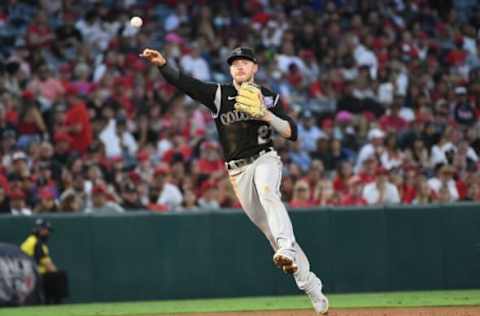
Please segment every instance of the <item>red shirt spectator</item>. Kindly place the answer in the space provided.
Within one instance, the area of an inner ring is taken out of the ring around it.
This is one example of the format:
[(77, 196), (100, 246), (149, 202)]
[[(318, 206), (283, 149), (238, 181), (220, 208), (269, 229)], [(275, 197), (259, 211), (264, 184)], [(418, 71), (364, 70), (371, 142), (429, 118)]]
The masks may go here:
[(305, 208), (312, 207), (316, 204), (310, 199), (310, 189), (308, 183), (304, 180), (300, 180), (295, 184), (294, 189), (293, 197), (289, 204), (291, 208)]
[(85, 153), (92, 142), (92, 128), (88, 111), (86, 105), (78, 99), (74, 97), (65, 115), (65, 125), (72, 140), (70, 144), (72, 150), (78, 151), (80, 153)]
[(344, 191), (339, 194), (339, 200), (338, 205), (343, 206), (360, 206), (367, 205), (366, 200), (362, 196), (362, 191), (363, 187), (362, 184), (362, 180), (357, 176), (351, 176), (345, 183), (346, 187)]
[(57, 79), (50, 71), (47, 65), (42, 65), (38, 70), (38, 76), (34, 77), (34, 78), (27, 87), (33, 94), (37, 96), (41, 96), (47, 99), (48, 101), (53, 103), (58, 101), (59, 98), (63, 96), (65, 90), (61, 80)]
[(224, 167), (224, 162), (220, 155), (220, 148), (218, 144), (212, 140), (208, 142), (204, 142), (201, 147), (201, 151), (200, 158), (196, 162), (194, 168), (195, 172), (199, 174), (207, 174), (211, 175), (214, 173), (221, 172), (223, 175)]
[(375, 181), (376, 177), (375, 174), (371, 173), (368, 171), (360, 171), (358, 174), (358, 175), (361, 180), (363, 184), (367, 184), (371, 182)]
[(447, 56), (447, 61), (450, 65), (454, 66), (456, 65), (463, 64), (465, 61), (467, 57), (467, 52), (461, 49), (453, 49), (455, 50), (450, 51), (448, 55)]
[(17, 131), (21, 134), (39, 134), (46, 131), (46, 126), (42, 114), (34, 102), (34, 95), (29, 91), (27, 90), (22, 93), (21, 108), (18, 114)]
[(464, 200), (467, 196), (469, 189), (469, 188), (466, 183), (462, 180), (461, 179), (456, 181), (456, 185), (460, 200)]
[(352, 179), (353, 175), (353, 168), (350, 162), (344, 161), (340, 166), (337, 171), (337, 175), (335, 177), (333, 181), (333, 187), (335, 191), (340, 193), (348, 191), (348, 184), (351, 179)]
[(406, 120), (399, 115), (399, 112), (401, 108), (401, 104), (396, 100), (391, 106), (389, 114), (383, 115), (380, 119), (380, 126), (382, 130), (387, 131), (400, 132), (407, 128), (408, 124)]
[(28, 27), (27, 32), (27, 43), (29, 47), (33, 49), (38, 48), (49, 46), (53, 41), (54, 35), (47, 23), (47, 19), (46, 15), (42, 12), (40, 12)]
[(402, 189), (402, 203), (409, 204), (411, 204), (415, 198), (416, 196), (416, 191), (417, 189), (415, 185), (412, 186), (412, 185), (405, 184)]
[(0, 185), (7, 194), (9, 193), (9, 186), (8, 179), (2, 174), (0, 174)]

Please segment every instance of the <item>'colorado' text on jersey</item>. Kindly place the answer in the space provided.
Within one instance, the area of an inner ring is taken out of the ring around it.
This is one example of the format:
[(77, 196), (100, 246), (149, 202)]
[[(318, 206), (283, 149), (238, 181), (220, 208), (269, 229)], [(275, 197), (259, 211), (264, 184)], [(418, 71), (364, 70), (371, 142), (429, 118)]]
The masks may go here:
[[(179, 72), (168, 65), (164, 65), (160, 70), (167, 81), (191, 97), (209, 108), (215, 121), (224, 155), (226, 161), (235, 160), (252, 156), (263, 150), (273, 145), (272, 138), (272, 129), (268, 123), (260, 120), (253, 119), (249, 115), (234, 109), (235, 99), (237, 95), (237, 91), (233, 84), (221, 84), (209, 83), (198, 80)], [(267, 88), (261, 87), (261, 91), (264, 98), (265, 106), (273, 113), (280, 118), (288, 121), (291, 128), (291, 140), (296, 140), (297, 136), (297, 129), (296, 125), (279, 104), (279, 95), (274, 93)]]

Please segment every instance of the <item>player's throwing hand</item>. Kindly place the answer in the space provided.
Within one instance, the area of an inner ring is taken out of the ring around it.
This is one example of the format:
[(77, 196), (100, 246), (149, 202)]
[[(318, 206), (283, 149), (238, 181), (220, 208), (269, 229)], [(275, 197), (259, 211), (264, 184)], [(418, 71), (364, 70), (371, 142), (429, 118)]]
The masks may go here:
[(146, 48), (140, 55), (140, 57), (147, 59), (150, 62), (158, 66), (163, 66), (165, 63), (166, 65), (166, 60), (161, 53), (156, 50)]

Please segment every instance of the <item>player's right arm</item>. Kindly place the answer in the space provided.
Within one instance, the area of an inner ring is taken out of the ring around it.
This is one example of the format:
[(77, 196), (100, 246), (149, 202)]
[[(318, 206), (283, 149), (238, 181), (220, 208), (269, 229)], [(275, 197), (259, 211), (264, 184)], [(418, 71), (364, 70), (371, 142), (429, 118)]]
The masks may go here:
[(167, 63), (167, 61), (159, 51), (146, 48), (139, 56), (146, 59), (153, 64), (157, 66), (167, 82), (173, 85), (180, 90), (187, 94), (187, 95), (208, 107), (213, 113), (217, 113), (219, 104), (215, 104), (217, 89), (221, 89), (218, 84), (204, 82), (182, 73)]

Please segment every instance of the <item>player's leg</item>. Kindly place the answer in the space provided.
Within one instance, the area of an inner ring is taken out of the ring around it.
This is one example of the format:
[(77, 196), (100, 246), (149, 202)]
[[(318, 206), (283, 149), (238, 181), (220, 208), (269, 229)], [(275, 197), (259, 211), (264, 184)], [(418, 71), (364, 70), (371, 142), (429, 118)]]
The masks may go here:
[[(254, 182), (255, 169), (255, 165), (253, 164), (241, 169), (230, 172), (230, 180), (244, 210), (253, 223), (262, 231), (270, 242), (273, 248), (276, 252), (274, 259), (275, 263), (286, 271), (292, 273), (299, 269), (294, 261), (295, 255), (295, 244), (291, 224), (286, 211), (282, 214), (281, 212), (276, 213), (272, 213), (272, 216), (268, 216), (260, 201), (260, 196)], [(276, 190), (279, 185), (273, 183), (272, 190)], [(276, 218), (274, 215), (278, 217), (282, 215), (288, 218)], [(288, 225), (286, 228), (279, 224)], [(272, 226), (276, 231), (272, 231)], [(277, 236), (283, 236), (280, 238)]]
[[(238, 169), (229, 172), (231, 182), (235, 192), (246, 214), (251, 220), (264, 234), (269, 241), (273, 249), (277, 252), (279, 248), (277, 240), (271, 230), (267, 214), (261, 203), (255, 184), (254, 186), (255, 165), (250, 165), (245, 167)], [(320, 313), (325, 313), (328, 309), (328, 302), (321, 292), (322, 288), (322, 283), (310, 270), (310, 266), (308, 260), (300, 246), (294, 240), (294, 245), (295, 261), (298, 266), (297, 272), (294, 275), (297, 286), (308, 294), (316, 311)], [(290, 228), (291, 223), (285, 208), (280, 201), (286, 215)]]
[(235, 193), (244, 211), (251, 221), (259, 228), (269, 241), (273, 249), (277, 250), (277, 246), (270, 230), (266, 215), (261, 205), (256, 192), (256, 189), (253, 183), (254, 169), (249, 166), (230, 171), (229, 170), (230, 181)]
[(303, 251), (300, 246), (296, 242), (296, 260), (298, 267), (298, 271), (293, 274), (297, 285), (299, 289), (303, 290), (309, 297), (316, 312), (320, 314), (326, 314), (329, 308), (329, 304), (328, 300), (322, 291), (323, 285), (321, 281), (314, 273), (310, 271), (310, 265), (308, 259)]
[(254, 181), (260, 203), (268, 222), (270, 230), (273, 236), (276, 253), (274, 257), (280, 255), (292, 256), (293, 264), (297, 267), (288, 271), (288, 265), (283, 267), (284, 271), (292, 272), (299, 289), (305, 291), (309, 296), (316, 311), (320, 313), (326, 313), (328, 310), (328, 301), (322, 292), (322, 283), (318, 277), (310, 270), (310, 264), (307, 257), (301, 248), (295, 240), (292, 225), (287, 211), (281, 199), (280, 189), (282, 166), (282, 162), (276, 153), (270, 153), (259, 158), (254, 164)]
[(295, 248), (295, 238), (292, 225), (286, 209), (281, 199), (280, 189), (282, 174), (282, 164), (280, 159), (275, 152), (271, 152), (262, 156), (252, 164), (253, 172), (253, 182), (258, 199), (261, 204), (257, 206), (266, 216), (269, 228), (274, 238), (275, 243), (278, 247), (277, 251), (281, 251), (286, 256), (295, 258), (296, 249)]

